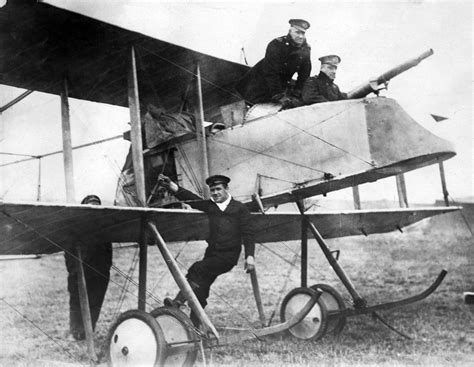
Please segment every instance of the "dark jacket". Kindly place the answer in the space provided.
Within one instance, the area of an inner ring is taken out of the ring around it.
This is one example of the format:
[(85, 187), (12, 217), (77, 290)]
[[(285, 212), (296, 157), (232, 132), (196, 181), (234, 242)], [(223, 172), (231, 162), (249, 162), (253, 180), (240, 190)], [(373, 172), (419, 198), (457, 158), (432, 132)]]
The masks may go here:
[(223, 213), (216, 204), (211, 200), (204, 200), (195, 194), (181, 187), (175, 195), (180, 200), (185, 201), (193, 208), (206, 212), (209, 218), (209, 237), (208, 241), (210, 251), (229, 252), (240, 253), (243, 242), (245, 249), (245, 257), (254, 256), (255, 247), (253, 225), (252, 225), (250, 213), (244, 204), (232, 198), (226, 210)]
[(246, 101), (253, 104), (271, 102), (272, 97), (284, 92), (288, 86), (294, 74), (298, 72), (298, 77), (294, 89), (295, 93), (301, 92), (304, 83), (310, 75), (311, 70), (310, 47), (306, 42), (300, 47), (293, 46), (288, 35), (274, 39), (267, 46), (265, 57), (249, 70), (241, 80), (237, 84), (236, 89)]
[(308, 79), (305, 84), (303, 89), (302, 96), (303, 102), (308, 105), (309, 104), (331, 101), (342, 100), (347, 99), (347, 94), (340, 91), (338, 86), (325, 74), (321, 71), (318, 76), (314, 76)]

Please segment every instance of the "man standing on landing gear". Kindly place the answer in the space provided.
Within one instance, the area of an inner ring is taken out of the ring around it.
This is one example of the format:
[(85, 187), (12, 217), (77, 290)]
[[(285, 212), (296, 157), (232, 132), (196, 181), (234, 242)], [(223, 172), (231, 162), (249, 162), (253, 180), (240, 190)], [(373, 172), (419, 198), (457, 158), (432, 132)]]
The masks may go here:
[[(160, 175), (158, 179), (160, 185), (168, 189), (180, 200), (185, 201), (192, 207), (207, 213), (209, 220), (209, 234), (208, 245), (203, 259), (195, 263), (190, 267), (186, 276), (203, 309), (207, 304), (210, 287), (219, 275), (229, 272), (238, 262), (243, 242), (245, 250), (245, 268), (247, 272), (254, 270), (254, 254), (255, 246), (253, 228), (249, 211), (244, 204), (233, 199), (229, 193), (228, 188), (229, 178), (221, 175), (210, 176), (205, 182), (210, 188), (211, 200), (204, 200), (193, 193), (179, 186), (164, 175)], [(179, 306), (187, 300), (180, 291), (174, 300), (165, 299), (165, 306)], [(196, 326), (200, 323), (197, 317), (192, 311), (191, 319)]]

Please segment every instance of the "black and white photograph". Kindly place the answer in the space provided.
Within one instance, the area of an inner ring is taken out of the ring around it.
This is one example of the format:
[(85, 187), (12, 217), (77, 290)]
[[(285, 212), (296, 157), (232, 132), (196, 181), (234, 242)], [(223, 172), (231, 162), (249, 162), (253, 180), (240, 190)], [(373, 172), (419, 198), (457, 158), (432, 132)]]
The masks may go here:
[(474, 250), (473, 3), (467, 0), (317, 0), (281, 1), (139, 0), (0, 0), (0, 366), (131, 366), (268, 367), (279, 366), (474, 366)]

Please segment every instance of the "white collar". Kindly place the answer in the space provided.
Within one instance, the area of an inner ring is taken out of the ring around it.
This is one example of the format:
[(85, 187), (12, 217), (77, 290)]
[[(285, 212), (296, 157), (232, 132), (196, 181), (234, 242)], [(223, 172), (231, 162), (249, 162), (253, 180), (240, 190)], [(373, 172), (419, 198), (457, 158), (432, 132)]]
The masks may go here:
[(219, 207), (219, 209), (223, 212), (224, 212), (228, 206), (232, 198), (230, 194), (229, 195), (227, 199), (224, 202), (220, 203), (215, 202), (213, 198), (210, 199)]

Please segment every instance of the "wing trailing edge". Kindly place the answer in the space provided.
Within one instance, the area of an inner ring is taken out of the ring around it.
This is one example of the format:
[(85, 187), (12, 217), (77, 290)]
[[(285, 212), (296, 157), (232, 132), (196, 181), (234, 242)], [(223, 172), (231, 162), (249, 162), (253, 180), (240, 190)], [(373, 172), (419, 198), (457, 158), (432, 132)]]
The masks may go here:
[[(63, 251), (69, 251), (74, 245), (91, 246), (106, 242), (135, 242), (139, 239), (142, 220), (148, 220), (154, 222), (166, 242), (205, 240), (208, 235), (207, 214), (193, 210), (95, 206), (84, 205), (30, 203), (0, 203), (0, 255), (33, 254), (53, 253)], [(459, 207), (431, 207), (433, 208), (366, 210), (335, 212), (324, 212), (307, 213), (324, 238), (331, 238), (356, 235), (389, 232), (406, 226), (432, 216), (459, 210)], [(279, 213), (261, 214), (253, 213), (256, 232), (256, 241), (260, 243), (297, 240), (301, 237), (301, 218), (299, 213)]]

